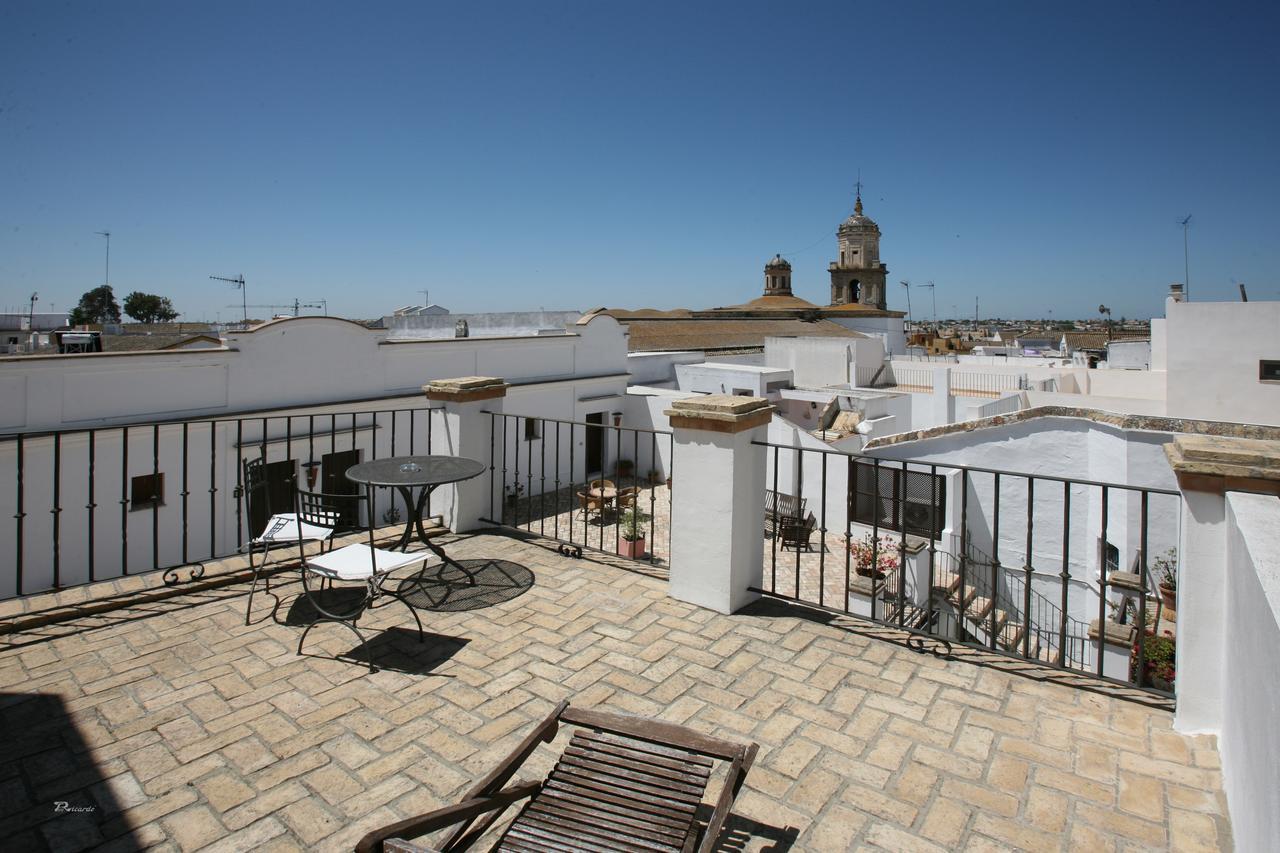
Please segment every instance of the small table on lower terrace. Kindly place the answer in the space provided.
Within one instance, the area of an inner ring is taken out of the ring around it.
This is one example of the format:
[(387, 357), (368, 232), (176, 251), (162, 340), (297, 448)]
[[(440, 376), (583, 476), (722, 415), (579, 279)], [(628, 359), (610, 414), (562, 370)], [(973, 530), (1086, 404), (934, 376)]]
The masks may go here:
[(438, 486), (464, 481), (480, 475), (486, 469), (482, 462), (468, 458), (433, 455), (418, 456), (399, 456), (357, 464), (346, 471), (346, 477), (353, 482), (368, 485), (397, 488), (406, 504), (406, 524), (400, 539), (394, 547), (405, 551), (416, 531), (417, 539), (446, 563), (463, 572), (474, 582), (470, 572), (447, 556), (443, 549), (431, 542), (423, 526), (423, 513), (429, 496)]

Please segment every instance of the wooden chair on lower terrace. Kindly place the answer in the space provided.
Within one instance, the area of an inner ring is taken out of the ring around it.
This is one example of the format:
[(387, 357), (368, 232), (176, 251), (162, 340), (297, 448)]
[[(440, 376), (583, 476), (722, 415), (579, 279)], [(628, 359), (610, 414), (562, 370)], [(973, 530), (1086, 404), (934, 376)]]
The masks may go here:
[[(506, 851), (619, 850), (647, 849), (709, 853), (713, 848), (759, 748), (710, 736), (677, 724), (600, 711), (572, 708), (563, 700), (504, 761), (466, 793), (459, 803), (371, 831), (357, 844), (357, 853), (442, 853), (466, 849), (487, 834), (507, 807), (528, 800), (490, 849)], [(505, 785), (541, 743), (553, 741), (562, 722), (578, 727), (546, 780)], [(696, 817), (717, 760), (729, 765), (705, 828)], [(446, 839), (431, 847), (411, 839), (456, 827)]]

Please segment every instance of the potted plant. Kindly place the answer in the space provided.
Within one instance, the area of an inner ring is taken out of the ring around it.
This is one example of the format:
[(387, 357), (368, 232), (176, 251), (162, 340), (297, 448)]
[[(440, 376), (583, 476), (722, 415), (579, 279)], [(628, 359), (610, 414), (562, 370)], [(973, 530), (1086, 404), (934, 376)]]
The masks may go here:
[(634, 469), (634, 464), (632, 460), (626, 459), (618, 459), (616, 467), (619, 478), (624, 478), (631, 477)]
[(864, 538), (857, 540), (850, 539), (848, 546), (856, 573), (861, 576), (883, 579), (899, 568), (898, 551), (900, 545), (888, 536), (881, 536), (878, 546), (873, 535), (869, 532)]
[(1152, 566), (1158, 579), (1158, 587), (1162, 602), (1165, 608), (1172, 611), (1176, 611), (1177, 569), (1177, 548), (1171, 548), (1162, 555), (1153, 560)]
[(633, 559), (639, 559), (645, 557), (645, 526), (651, 517), (642, 510), (633, 506), (624, 511), (619, 520), (619, 534), (621, 538), (618, 554)]
[[(1172, 631), (1167, 630), (1158, 635), (1154, 630), (1147, 629), (1143, 641), (1143, 657), (1145, 658), (1140, 685), (1149, 685), (1158, 689), (1173, 692), (1176, 676), (1176, 640)], [(1130, 676), (1132, 680), (1138, 673), (1138, 645), (1135, 638), (1130, 657)]]

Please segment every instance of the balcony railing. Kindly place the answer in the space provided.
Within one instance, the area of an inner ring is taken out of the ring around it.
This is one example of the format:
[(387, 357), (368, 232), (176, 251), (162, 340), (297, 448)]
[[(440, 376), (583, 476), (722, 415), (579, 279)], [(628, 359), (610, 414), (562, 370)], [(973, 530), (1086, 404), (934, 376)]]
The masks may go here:
[[(1176, 491), (967, 466), (881, 459), (836, 451), (756, 442), (766, 456), (767, 484), (772, 494), (763, 527), (767, 542), (761, 592), (869, 619), (946, 642), (966, 645), (1172, 696), (1172, 661), (1177, 627), (1158, 600), (1149, 557), (1177, 546), (1182, 496)], [(1118, 574), (1115, 566), (1132, 564), (1133, 573)]]
[(503, 413), (489, 413), (491, 434), (490, 475), (491, 502), (488, 521), (558, 541), (566, 553), (581, 553), (583, 547), (664, 566), (669, 562), (673, 443), (672, 432), (600, 422), (578, 421)]
[[(355, 489), (344, 477), (346, 469), (357, 462), (389, 456), (428, 452), (432, 438), (433, 407), (347, 409), (332, 405), (327, 410), (275, 412), (224, 418), (146, 422), (104, 427), (0, 435), (0, 483), (10, 484), (0, 492), (0, 514), (13, 520), (10, 556), (0, 571), (0, 598), (10, 598), (155, 571), (166, 571), (165, 582), (177, 582), (181, 566), (200, 576), (204, 563), (236, 554), (248, 540), (254, 523), (242, 487), (244, 460), (260, 457), (268, 463), (269, 488), (278, 491), (279, 505), (290, 505), (295, 482), (339, 494)], [(391, 509), (391, 495), (379, 495), (379, 510)]]

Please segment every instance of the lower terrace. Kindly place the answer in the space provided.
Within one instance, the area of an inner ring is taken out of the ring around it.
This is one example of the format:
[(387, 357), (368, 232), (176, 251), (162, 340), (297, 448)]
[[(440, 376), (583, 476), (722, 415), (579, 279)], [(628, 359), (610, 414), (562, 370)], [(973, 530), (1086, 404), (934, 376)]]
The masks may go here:
[[(459, 600), (450, 585), (422, 578), (417, 602), (429, 637), (419, 646), (402, 606), (370, 612), (381, 671), (369, 674), (345, 627), (321, 626), (311, 633), (305, 656), (294, 654), (301, 629), (290, 619), (300, 586), (289, 568), (280, 573), (275, 611), (268, 596), (256, 597), (253, 625), (243, 624), (249, 584), (240, 561), (223, 561), (196, 588), (150, 601), (136, 589), (113, 609), (40, 626), (29, 616), (40, 600), (23, 600), (27, 621), (11, 621), (0, 652), (0, 717), (9, 736), (0, 752), (0, 830), (10, 849), (349, 850), (368, 829), (455, 801), (560, 700), (675, 721), (709, 733), (760, 743), (760, 752), (721, 841), (722, 849), (1058, 850), (1226, 849), (1232, 846), (1215, 738), (1177, 735), (1165, 710), (1053, 682), (1050, 670), (1018, 676), (984, 664), (980, 653), (957, 661), (914, 649), (892, 630), (764, 599), (729, 617), (669, 598), (663, 570), (590, 552), (579, 560), (560, 555), (549, 540), (488, 532), (444, 539), (454, 558), (511, 561), (486, 594)], [(536, 752), (531, 774), (546, 770), (555, 745)], [(88, 598), (83, 588), (60, 596)]]

